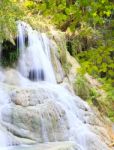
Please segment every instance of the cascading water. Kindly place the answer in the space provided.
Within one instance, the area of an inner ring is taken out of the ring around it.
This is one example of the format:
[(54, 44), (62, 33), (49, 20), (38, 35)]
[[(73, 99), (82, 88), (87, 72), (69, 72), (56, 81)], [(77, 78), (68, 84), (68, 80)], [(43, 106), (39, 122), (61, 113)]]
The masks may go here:
[[(44, 33), (42, 34), (34, 30), (27, 24), (23, 22), (18, 22), (18, 46), (20, 54), (17, 69), (22, 74), (19, 74), (21, 85), (22, 91), (27, 88), (27, 93), (25, 94), (25, 100), (27, 100), (27, 95), (29, 92), (29, 90), (38, 90), (37, 94), (40, 89), (42, 91), (39, 96), (40, 101), (35, 105), (42, 107), (44, 102), (51, 104), (52, 109), (53, 104), (60, 109), (54, 109), (54, 119), (57, 115), (56, 121), (60, 121), (60, 124), (58, 124), (58, 129), (60, 125), (61, 126), (66, 127), (65, 133), (65, 138), (70, 141), (75, 141), (76, 147), (73, 149), (78, 150), (97, 150), (97, 145), (101, 145), (98, 150), (108, 150), (107, 146), (103, 142), (103, 145), (99, 137), (89, 130), (86, 124), (87, 115), (88, 110), (92, 114), (90, 107), (83, 101), (79, 98), (69, 92), (61, 86), (56, 84), (56, 80), (51, 62), (50, 47), (50, 41)], [(58, 135), (53, 128), (53, 122), (51, 118), (51, 113), (45, 112), (45, 110), (40, 109), (37, 110), (37, 106), (34, 112), (41, 111), (37, 113), (40, 114), (40, 118), (42, 139), (43, 142), (59, 141), (58, 136), (59, 132)], [(4, 94), (4, 93), (0, 88), (0, 94), (3, 97), (0, 97), (0, 104), (3, 107), (0, 107), (0, 121), (2, 122), (1, 116), (2, 108), (8, 104), (10, 100), (8, 96)], [(0, 132), (0, 145), (8, 145), (6, 136)], [(24, 122), (19, 124), (16, 122), (17, 128), (21, 125), (24, 127), (23, 132), (24, 132), (24, 137), (30, 136), (26, 132)], [(60, 110), (62, 110), (62, 113), (65, 114), (68, 125), (64, 125), (65, 118), (61, 119), (62, 115)], [(31, 110), (35, 102), (29, 106), (31, 94), (30, 93), (27, 104)], [(21, 98), (17, 98), (18, 100), (18, 106), (23, 100), (22, 96), (21, 94)], [(48, 121), (49, 123), (49, 127), (45, 126)], [(42, 98), (42, 92), (45, 96), (44, 97), (45, 99)], [(34, 95), (32, 98), (34, 98), (36, 102), (38, 98), (36, 99)], [(46, 113), (47, 113), (48, 119), (45, 118)], [(49, 135), (52, 131), (51, 137), (50, 139)], [(25, 109), (26, 109), (25, 103), (23, 102)], [(15, 123), (11, 121), (11, 125)], [(1, 103), (1, 102), (5, 101), (2, 105)], [(15, 150), (19, 148), (14, 147)], [(16, 92), (17, 95), (20, 92)], [(15, 95), (14, 93), (9, 95)], [(16, 109), (12, 109), (13, 112)], [(18, 121), (20, 120), (21, 116), (20, 116)], [(16, 131), (14, 128), (14, 134)], [(4, 150), (1, 147), (0, 150)], [(21, 150), (21, 147), (18, 149)], [(44, 107), (46, 109), (45, 104)], [(1, 143), (1, 139), (3, 140)], [(44, 81), (46, 82), (39, 82)]]
[(25, 78), (26, 77), (27, 77), (32, 80), (35, 81), (41, 80), (50, 82), (55, 83), (56, 81), (54, 74), (54, 73), (50, 59), (50, 52), (48, 39), (46, 38), (45, 34), (38, 33), (38, 32), (34, 30), (27, 24), (23, 22), (19, 22), (18, 25), (19, 46), (20, 57), (19, 62), (19, 67), (18, 65), (19, 70)]
[(0, 86), (0, 150), (8, 150), (6, 146), (8, 146), (12, 144), (11, 140), (7, 134), (7, 133), (3, 127), (1, 125), (3, 121), (2, 110), (8, 106), (10, 101), (10, 97), (9, 97), (7, 93), (6, 95), (6, 93)]

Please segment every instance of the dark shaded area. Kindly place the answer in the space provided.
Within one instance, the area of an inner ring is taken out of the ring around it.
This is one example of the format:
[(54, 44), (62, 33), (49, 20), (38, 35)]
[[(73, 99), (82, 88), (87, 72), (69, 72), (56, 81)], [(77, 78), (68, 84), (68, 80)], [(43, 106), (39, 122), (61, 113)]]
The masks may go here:
[(105, 78), (107, 74), (107, 73), (102, 71), (101, 73), (100, 71), (100, 76), (101, 78)]
[(69, 7), (71, 7), (69, 6), (75, 4), (76, 0), (66, 0), (66, 6)]
[(73, 55), (72, 46), (72, 42), (70, 40), (66, 42), (67, 49), (70, 54)]
[(45, 79), (45, 75), (43, 69), (40, 69), (36, 70), (34, 69), (29, 71), (29, 75), (28, 78), (33, 81), (39, 81), (37, 80), (44, 81)]
[[(5, 67), (6, 66), (11, 66), (15, 63), (17, 62), (19, 55), (19, 37), (17, 37), (14, 39), (14, 43), (16, 44), (14, 44), (11, 42), (7, 40), (4, 40), (2, 44), (1, 59), (0, 61), (1, 65)], [(26, 48), (28, 45), (28, 37), (29, 36), (25, 35), (25, 39), (24, 40)]]
[(26, 34), (25, 39), (25, 44), (27, 48), (28, 45), (28, 36)]
[(17, 38), (14, 40), (15, 44), (14, 44), (7, 40), (4, 40), (2, 44), (1, 59), (1, 64), (4, 66), (10, 66), (15, 62), (17, 61), (19, 54), (19, 52), (17, 46), (18, 41)]

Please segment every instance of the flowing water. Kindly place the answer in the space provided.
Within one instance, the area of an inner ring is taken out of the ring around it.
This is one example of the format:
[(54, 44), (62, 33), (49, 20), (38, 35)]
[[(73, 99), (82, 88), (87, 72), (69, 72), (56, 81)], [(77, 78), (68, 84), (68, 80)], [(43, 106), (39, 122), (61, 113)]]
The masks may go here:
[(43, 33), (44, 34), (39, 33), (31, 28), (30, 26), (23, 22), (22, 22), (18, 24), (19, 38), (19, 48), (20, 56), (19, 63), (18, 67), (20, 72), (21, 72), (24, 77), (28, 77), (30, 79), (34, 81), (42, 80), (53, 83), (56, 83), (56, 81), (54, 73), (50, 59), (50, 54), (49, 43), (47, 38), (45, 34)]
[[(97, 145), (100, 145), (100, 141), (98, 137), (98, 136), (91, 132), (87, 126), (84, 122), (84, 110), (88, 111), (88, 109), (91, 113), (91, 110), (87, 104), (78, 97), (73, 95), (67, 90), (61, 86), (56, 84), (56, 81), (53, 69), (51, 62), (50, 49), (50, 42), (46, 35), (43, 33), (44, 34), (39, 33), (31, 28), (29, 25), (23, 22), (18, 22), (18, 47), (20, 55), (17, 67), (17, 69), (20, 73), (20, 76), (21, 86), (25, 87), (34, 88), (32, 87), (39, 88), (40, 88), (46, 91), (48, 91), (48, 97), (51, 98), (51, 101), (56, 104), (60, 106), (64, 111), (66, 115), (69, 128), (68, 133), (69, 141), (75, 141), (75, 142), (77, 146), (78, 150), (92, 150), (92, 145), (97, 147)], [(7, 92), (5, 92), (0, 87), (0, 121), (2, 125), (2, 119), (1, 115), (2, 109), (4, 106), (9, 105), (10, 99), (7, 94)], [(4, 145), (11, 145), (11, 143), (6, 134), (2, 131), (0, 131), (0, 150), (3, 150)], [(48, 132), (46, 126), (45, 121), (43, 117), (41, 117), (42, 127), (42, 131), (44, 142), (49, 142)], [(105, 144), (101, 147), (104, 149), (98, 149), (101, 150), (106, 150), (106, 146)], [(55, 141), (56, 141), (56, 137), (54, 137)], [(6, 147), (6, 149), (10, 149), (8, 148)], [(16, 150), (16, 146), (14, 149)], [(1, 76), (3, 77), (2, 73)], [(30, 79), (28, 80), (25, 79)], [(53, 135), (54, 136), (54, 132)]]
[[(0, 130), (1, 128), (2, 129), (2, 126), (1, 125), (3, 120), (1, 119), (3, 119), (2, 116), (2, 108), (3, 110), (6, 106), (7, 108), (8, 103), (9, 105), (10, 99), (10, 98), (6, 92), (4, 92), (4, 91), (0, 86)], [(8, 136), (5, 130), (3, 128), (3, 131), (1, 130), (0, 132), (0, 150), (7, 150), (6, 144), (7, 145), (11, 145), (11, 140)]]

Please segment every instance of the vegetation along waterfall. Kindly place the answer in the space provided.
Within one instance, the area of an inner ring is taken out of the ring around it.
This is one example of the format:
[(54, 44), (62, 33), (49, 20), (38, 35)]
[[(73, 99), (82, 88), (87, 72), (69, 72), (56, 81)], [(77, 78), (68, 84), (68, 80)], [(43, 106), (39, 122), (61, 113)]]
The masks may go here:
[[(95, 113), (90, 107), (87, 103), (77, 96), (67, 87), (62, 84), (57, 84), (54, 67), (52, 61), (51, 51), (54, 46), (52, 42), (46, 34), (38, 32), (32, 29), (32, 27), (24, 22), (18, 21), (17, 49), (19, 50), (19, 58), (16, 66), (15, 64), (12, 69), (10, 68), (5, 69), (1, 66), (0, 78), (1, 82), (0, 83), (0, 150), (66, 150), (110, 150), (106, 141), (107, 136), (104, 132), (105, 131), (100, 120)], [(98, 132), (101, 129), (97, 129), (97, 123), (103, 130), (102, 134)], [(104, 134), (104, 136), (100, 136)]]

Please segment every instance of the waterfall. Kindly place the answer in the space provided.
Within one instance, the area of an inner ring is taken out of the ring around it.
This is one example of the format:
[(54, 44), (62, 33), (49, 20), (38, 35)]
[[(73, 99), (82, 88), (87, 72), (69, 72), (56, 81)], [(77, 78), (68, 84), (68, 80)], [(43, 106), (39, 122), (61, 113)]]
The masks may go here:
[[(40, 114), (39, 125), (39, 129), (41, 126), (41, 130), (40, 134), (42, 134), (42, 142), (46, 142), (59, 141), (57, 137), (61, 133), (55, 133), (57, 129), (54, 130), (50, 112), (41, 109), (43, 105), (43, 108), (47, 109), (46, 107), (47, 105), (42, 104), (47, 103), (51, 104), (49, 108), (54, 114), (54, 119), (59, 122), (58, 127), (62, 126), (63, 130), (66, 129), (63, 133), (65, 138), (69, 141), (74, 141), (76, 145), (75, 150), (97, 150), (97, 146), (99, 145), (99, 150), (108, 150), (107, 146), (101, 140), (98, 135), (97, 135), (91, 131), (86, 123), (88, 114), (92, 114), (92, 111), (88, 104), (82, 100), (77, 96), (76, 96), (63, 87), (57, 84), (56, 81), (53, 68), (51, 61), (50, 47), (50, 41), (44, 33), (40, 33), (32, 29), (30, 25), (23, 22), (18, 21), (18, 42), (17, 47), (19, 51), (19, 58), (16, 70), (17, 69), (20, 73), (18, 73), (19, 81), (22, 82), (21, 86), (8, 88), (7, 92), (0, 89), (0, 124), (2, 124), (2, 113), (2, 109), (10, 105), (9, 102), (13, 103), (13, 108), (17, 105), (16, 107), (22, 103), (22, 109), (30, 108), (27, 110), (35, 109), (35, 116), (38, 110), (39, 111), (37, 115)], [(14, 130), (15, 136), (21, 133), (16, 134), (16, 129), (23, 125), (24, 129), (20, 129), (20, 133), (22, 131), (24, 135), (23, 137), (26, 138), (31, 133), (27, 134), (29, 127), (26, 131), (26, 122), (19, 123), (18, 121), (23, 121), (19, 115), (19, 120), (14, 124), (14, 120), (7, 122), (18, 126)], [(0, 131), (0, 146), (10, 145), (8, 137), (4, 133), (4, 131)], [(19, 94), (16, 90), (20, 88), (22, 92), (27, 89), (27, 93), (24, 93), (25, 97), (24, 98), (22, 94), (19, 98), (14, 95)], [(15, 146), (14, 149), (15, 150), (17, 149), (22, 150), (21, 147)], [(31, 94), (29, 96), (29, 92), (32, 91), (34, 95), (36, 89), (36, 96)], [(51, 141), (49, 136), (50, 132), (52, 132), (51, 137)], [(31, 97), (35, 100), (31, 103)], [(63, 113), (65, 116), (64, 120), (62, 117)], [(18, 100), (15, 103), (15, 96)], [(47, 127), (47, 122), (49, 122), (49, 127)], [(38, 92), (40, 93), (38, 98), (37, 96)], [(68, 125), (64, 125), (65, 121)], [(53, 110), (53, 103), (55, 108)], [(46, 82), (40, 82), (44, 80)], [(13, 112), (15, 109), (11, 109)], [(17, 117), (18, 115), (17, 111), (16, 113)], [(0, 150), (4, 149), (0, 147)], [(13, 89), (15, 89), (13, 94)], [(27, 118), (28, 120), (32, 118)], [(29, 150), (29, 145), (27, 149)], [(44, 93), (44, 97), (42, 96)], [(38, 108), (40, 105), (40, 109)], [(7, 116), (7, 114), (3, 113)], [(47, 114), (47, 118), (45, 117)], [(30, 138), (32, 138), (32, 134), (31, 136)], [(7, 121), (8, 118), (6, 117)]]
[(23, 76), (28, 78), (33, 81), (47, 81), (52, 83), (56, 83), (56, 81), (53, 69), (51, 62), (50, 49), (49, 40), (43, 32), (43, 34), (39, 33), (31, 28), (29, 25), (23, 22), (18, 22), (18, 44), (20, 56), (19, 61), (18, 68), (21, 73)]

